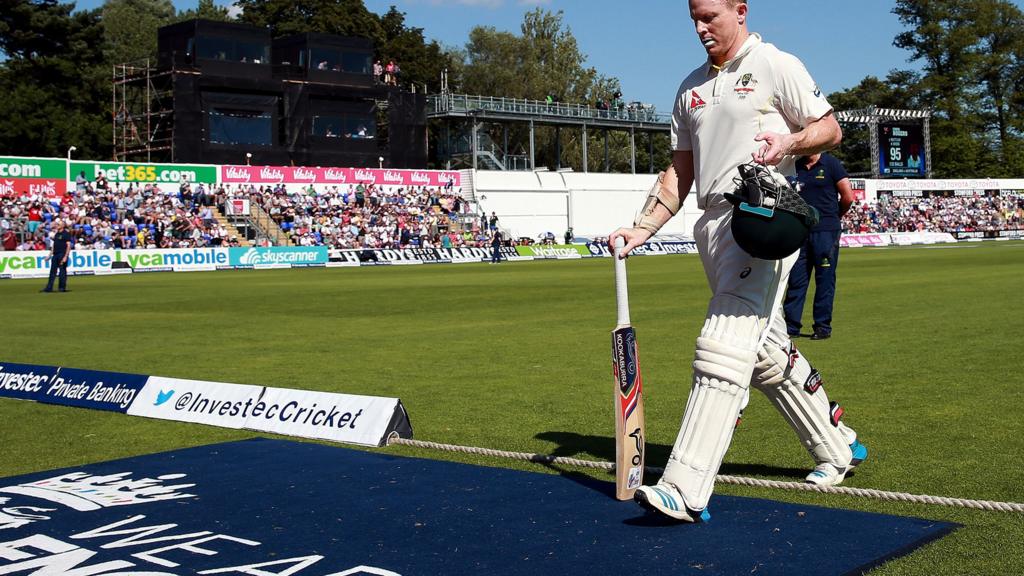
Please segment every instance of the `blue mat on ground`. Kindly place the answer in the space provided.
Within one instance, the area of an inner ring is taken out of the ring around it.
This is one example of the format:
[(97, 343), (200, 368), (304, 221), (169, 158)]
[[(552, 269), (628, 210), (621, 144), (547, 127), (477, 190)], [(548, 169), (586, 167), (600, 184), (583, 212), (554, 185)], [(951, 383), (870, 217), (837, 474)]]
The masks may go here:
[(633, 503), (613, 500), (613, 484), (574, 474), (552, 475), (402, 457), (307, 443), (258, 439), (193, 448), (0, 480), (0, 574), (48, 567), (85, 574), (136, 572), (182, 574), (335, 575), (564, 575), (574, 574), (817, 575), (856, 574), (947, 534), (956, 525), (919, 519), (782, 503), (763, 499), (714, 496), (710, 523), (694, 525), (668, 523), (645, 513)]

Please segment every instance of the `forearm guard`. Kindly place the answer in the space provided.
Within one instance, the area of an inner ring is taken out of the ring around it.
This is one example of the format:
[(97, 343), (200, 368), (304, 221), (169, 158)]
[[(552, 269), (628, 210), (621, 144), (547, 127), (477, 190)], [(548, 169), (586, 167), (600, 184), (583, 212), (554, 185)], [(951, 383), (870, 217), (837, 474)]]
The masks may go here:
[(650, 190), (644, 205), (640, 213), (634, 223), (634, 227), (650, 231), (652, 235), (656, 234), (663, 224), (659, 222), (655, 214), (656, 207), (660, 204), (666, 207), (672, 216), (677, 214), (681, 206), (678, 193), (673, 194), (665, 182), (665, 172), (661, 172), (657, 180)]

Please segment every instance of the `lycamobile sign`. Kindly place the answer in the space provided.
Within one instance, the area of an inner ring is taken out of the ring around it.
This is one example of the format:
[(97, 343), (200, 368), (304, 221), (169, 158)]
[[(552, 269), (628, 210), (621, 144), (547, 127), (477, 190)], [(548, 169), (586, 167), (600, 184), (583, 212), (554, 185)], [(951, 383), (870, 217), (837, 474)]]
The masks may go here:
[[(163, 268), (169, 267), (181, 269), (186, 269), (191, 267), (206, 268), (219, 265), (226, 265), (228, 261), (228, 256), (223, 248), (195, 248), (191, 249), (139, 250), (113, 251), (114, 261), (127, 262), (132, 269)], [(98, 266), (103, 266), (103, 262), (94, 262)]]
[[(226, 266), (229, 262), (228, 248), (192, 248), (187, 249), (109, 250), (73, 250), (69, 256), (68, 267), (70, 273), (83, 273), (109, 271), (115, 262), (126, 262), (133, 270), (208, 270), (218, 266)], [(29, 277), (47, 273), (50, 263), (49, 252), (39, 251), (29, 252), (0, 252), (0, 277)]]
[(30, 274), (38, 270), (49, 268), (49, 252), (0, 252), (0, 274), (13, 276)]
[(69, 269), (84, 269), (101, 270), (110, 268), (113, 262), (125, 262), (133, 269), (171, 268), (178, 269), (206, 269), (219, 265), (226, 265), (228, 260), (226, 250), (222, 248), (193, 248), (187, 249), (108, 250), (72, 250), (69, 260)]
[(102, 173), (110, 183), (142, 183), (177, 184), (183, 181), (192, 182), (215, 183), (217, 179), (217, 167), (204, 165), (169, 165), (138, 163), (91, 162), (72, 162), (70, 174), (72, 182), (82, 171), (89, 180), (93, 180)]

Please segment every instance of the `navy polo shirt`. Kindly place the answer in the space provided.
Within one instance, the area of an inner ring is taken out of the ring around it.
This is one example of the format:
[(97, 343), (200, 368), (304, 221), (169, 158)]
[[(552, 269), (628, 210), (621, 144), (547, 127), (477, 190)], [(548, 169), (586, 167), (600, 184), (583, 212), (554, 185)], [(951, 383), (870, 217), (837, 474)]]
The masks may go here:
[(53, 250), (52, 257), (56, 260), (61, 259), (68, 251), (72, 238), (70, 234), (65, 230), (55, 233), (52, 243)]
[(841, 230), (841, 225), (839, 211), (839, 194), (836, 184), (849, 176), (839, 160), (827, 153), (822, 153), (817, 163), (808, 168), (803, 158), (796, 162), (797, 173), (796, 178), (801, 185), (800, 194), (805, 200), (819, 211), (821, 219), (815, 230)]

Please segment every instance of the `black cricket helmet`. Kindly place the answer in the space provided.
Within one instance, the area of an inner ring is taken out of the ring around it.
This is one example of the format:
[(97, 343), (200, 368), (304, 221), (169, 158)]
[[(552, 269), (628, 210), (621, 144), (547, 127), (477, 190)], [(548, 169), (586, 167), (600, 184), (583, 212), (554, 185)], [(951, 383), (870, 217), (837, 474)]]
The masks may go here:
[(754, 163), (738, 165), (739, 176), (733, 179), (736, 186), (735, 192), (725, 194), (726, 199), (734, 205), (732, 215), (731, 230), (738, 245), (750, 255), (760, 259), (773, 260), (783, 259), (798, 250), (806, 240), (812, 227), (821, 219), (818, 211), (807, 203), (784, 177), (773, 168)]

